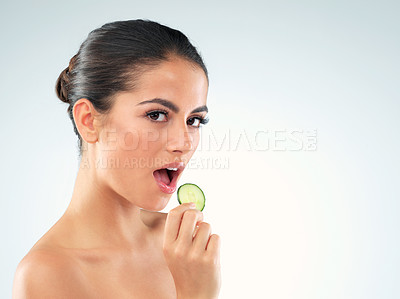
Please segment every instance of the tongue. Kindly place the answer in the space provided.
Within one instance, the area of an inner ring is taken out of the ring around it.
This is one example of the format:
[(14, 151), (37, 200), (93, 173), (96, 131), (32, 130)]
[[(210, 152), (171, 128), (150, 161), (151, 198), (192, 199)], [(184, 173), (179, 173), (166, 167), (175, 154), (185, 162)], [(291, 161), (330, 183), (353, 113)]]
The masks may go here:
[(159, 169), (161, 170), (156, 170), (154, 173), (155, 178), (160, 181), (167, 185), (170, 184), (170, 180), (166, 169)]

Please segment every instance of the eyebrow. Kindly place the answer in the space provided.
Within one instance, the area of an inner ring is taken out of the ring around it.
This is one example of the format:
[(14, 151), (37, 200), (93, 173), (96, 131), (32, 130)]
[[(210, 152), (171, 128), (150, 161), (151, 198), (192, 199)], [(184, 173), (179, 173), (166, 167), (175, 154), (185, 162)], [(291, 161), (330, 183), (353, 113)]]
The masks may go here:
[[(179, 107), (175, 105), (175, 104), (168, 100), (159, 98), (153, 98), (155, 99), (143, 101), (137, 104), (137, 105), (141, 105), (149, 103), (157, 103), (162, 105), (168, 108), (174, 112), (177, 113), (180, 111)], [(208, 110), (207, 106), (203, 105), (203, 106), (198, 107), (191, 111), (191, 113), (195, 113), (204, 111), (208, 112)]]

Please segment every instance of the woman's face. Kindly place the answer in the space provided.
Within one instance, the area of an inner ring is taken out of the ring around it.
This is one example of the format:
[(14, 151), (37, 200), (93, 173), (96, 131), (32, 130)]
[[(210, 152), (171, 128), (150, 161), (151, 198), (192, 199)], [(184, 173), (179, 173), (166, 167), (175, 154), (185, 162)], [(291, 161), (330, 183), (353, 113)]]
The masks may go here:
[(205, 118), (207, 113), (206, 105), (208, 86), (207, 78), (203, 70), (182, 59), (176, 58), (162, 63), (158, 67), (145, 72), (140, 78), (136, 90), (131, 92), (120, 92), (115, 98), (112, 108), (100, 130), (99, 140), (96, 144), (96, 170), (99, 176), (111, 191), (115, 192), (135, 205), (148, 210), (161, 210), (167, 205), (168, 201), (175, 189), (173, 185), (181, 177), (181, 173), (174, 175), (177, 176), (167, 189), (160, 187), (159, 176), (154, 176), (154, 171), (172, 162), (182, 162), (183, 166), (187, 165), (198, 145), (200, 120)]

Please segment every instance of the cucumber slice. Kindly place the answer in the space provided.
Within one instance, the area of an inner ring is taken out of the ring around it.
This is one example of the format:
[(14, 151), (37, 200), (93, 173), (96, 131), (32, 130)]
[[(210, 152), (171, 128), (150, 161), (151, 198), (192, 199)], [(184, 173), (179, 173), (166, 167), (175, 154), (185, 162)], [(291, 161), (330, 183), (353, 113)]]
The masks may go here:
[(185, 183), (178, 188), (177, 195), (179, 204), (191, 202), (194, 202), (196, 205), (196, 209), (200, 210), (201, 211), (204, 209), (205, 205), (205, 197), (203, 192), (197, 185), (190, 183)]

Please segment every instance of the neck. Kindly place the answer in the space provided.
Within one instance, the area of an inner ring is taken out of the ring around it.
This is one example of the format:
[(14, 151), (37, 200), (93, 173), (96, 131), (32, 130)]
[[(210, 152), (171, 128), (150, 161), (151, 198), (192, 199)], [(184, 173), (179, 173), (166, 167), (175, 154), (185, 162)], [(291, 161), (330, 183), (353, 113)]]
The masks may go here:
[(63, 217), (70, 222), (68, 226), (71, 227), (71, 242), (77, 245), (81, 248), (108, 248), (131, 249), (141, 244), (145, 244), (145, 236), (148, 229), (141, 219), (141, 210), (130, 202), (116, 193), (104, 182), (99, 178), (96, 171), (96, 167), (88, 167), (88, 163), (82, 163), (82, 159), (79, 169), (71, 201)]

